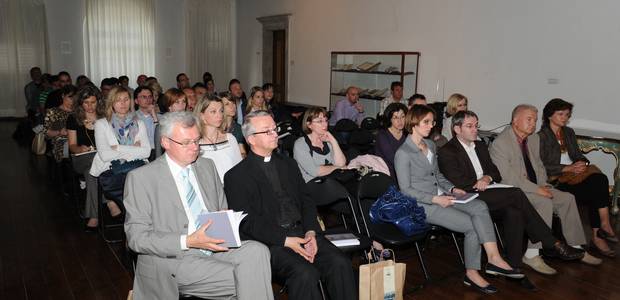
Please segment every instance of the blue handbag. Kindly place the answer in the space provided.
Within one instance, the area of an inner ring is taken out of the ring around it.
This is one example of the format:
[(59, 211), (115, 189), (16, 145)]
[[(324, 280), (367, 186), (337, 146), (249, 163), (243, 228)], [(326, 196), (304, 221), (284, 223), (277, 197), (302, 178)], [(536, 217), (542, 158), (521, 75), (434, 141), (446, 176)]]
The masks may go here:
[(428, 230), (429, 226), (426, 222), (426, 216), (423, 208), (417, 204), (417, 200), (402, 193), (394, 186), (390, 186), (387, 191), (374, 202), (369, 211), (370, 218), (373, 223), (389, 223), (394, 224), (404, 235), (411, 236), (422, 233)]
[(102, 173), (98, 178), (98, 180), (105, 198), (111, 200), (122, 201), (123, 197), (125, 178), (130, 171), (146, 164), (144, 160), (136, 160), (124, 162), (120, 160), (113, 160), (111, 163), (110, 169)]

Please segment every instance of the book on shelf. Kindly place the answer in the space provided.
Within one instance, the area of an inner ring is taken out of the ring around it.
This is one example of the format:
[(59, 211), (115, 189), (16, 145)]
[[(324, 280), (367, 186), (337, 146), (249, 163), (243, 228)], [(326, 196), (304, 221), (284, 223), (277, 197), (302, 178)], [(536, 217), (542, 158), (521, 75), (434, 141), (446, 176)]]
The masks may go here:
[(339, 234), (329, 234), (324, 236), (328, 240), (333, 244), (338, 247), (354, 246), (359, 245), (360, 245), (360, 241), (359, 240), (354, 234), (350, 233), (343, 233)]
[(213, 220), (211, 224), (205, 231), (205, 235), (217, 239), (225, 240), (225, 242), (219, 245), (230, 248), (240, 247), (241, 243), (239, 233), (239, 226), (246, 214), (242, 212), (236, 212), (232, 210), (223, 210), (225, 211), (207, 212), (203, 212), (198, 216), (198, 220), (201, 225), (206, 224), (209, 220)]
[(357, 69), (364, 72), (368, 72), (376, 70), (376, 68), (382, 63), (380, 62), (375, 62), (377, 63), (369, 62), (367, 61), (357, 66)]

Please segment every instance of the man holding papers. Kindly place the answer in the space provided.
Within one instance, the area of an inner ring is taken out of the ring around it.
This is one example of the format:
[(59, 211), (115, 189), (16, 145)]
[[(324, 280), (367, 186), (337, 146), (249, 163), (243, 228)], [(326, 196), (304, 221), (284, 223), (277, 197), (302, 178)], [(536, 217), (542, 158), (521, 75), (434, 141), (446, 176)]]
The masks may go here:
[[(438, 160), (439, 167), (444, 176), (457, 187), (467, 191), (478, 193), (478, 198), (486, 203), (494, 220), (504, 223), (503, 234), (507, 256), (507, 260), (513, 268), (519, 268), (524, 253), (522, 249), (524, 230), (533, 242), (542, 242), (543, 247), (555, 250), (561, 258), (566, 260), (579, 259), (583, 256), (581, 252), (554, 238), (550, 229), (534, 208), (529, 202), (525, 194), (518, 188), (510, 187), (494, 188), (490, 183), (502, 181), (499, 170), (493, 163), (485, 143), (477, 140), (478, 134), (478, 116), (472, 111), (459, 111), (452, 118), (452, 131), (456, 134), (447, 144), (440, 148)], [(524, 286), (529, 286), (528, 282), (524, 282)]]
[(271, 267), (276, 278), (285, 280), (288, 291), (289, 299), (320, 299), (319, 278), (325, 284), (329, 299), (336, 299), (340, 300), (357, 299), (357, 287), (350, 259), (321, 235), (315, 205), (306, 188), (306, 184), (294, 160), (272, 152), (277, 148), (278, 136), (275, 123), (269, 112), (260, 110), (246, 114), (242, 128), (244, 136), (251, 149), (245, 159), (227, 172), (224, 178), (226, 194), (231, 208), (248, 214), (241, 223), (240, 230), (241, 236), (259, 241), (267, 245), (271, 253)]
[(160, 120), (161, 142), (167, 153), (149, 164), (129, 173), (126, 180), (124, 198), (126, 209), (125, 230), (129, 247), (139, 254), (134, 283), (134, 299), (178, 299), (180, 294), (212, 299), (273, 299), (268, 249), (256, 241), (244, 241), (239, 248), (229, 249), (219, 245), (224, 241), (218, 238), (217, 231), (208, 236), (203, 232), (211, 225), (211, 221), (201, 225), (198, 221), (198, 216), (206, 211), (214, 212), (227, 209), (227, 201), (214, 164), (211, 160), (199, 157), (200, 134), (195, 117), (189, 112), (175, 112), (164, 115)]

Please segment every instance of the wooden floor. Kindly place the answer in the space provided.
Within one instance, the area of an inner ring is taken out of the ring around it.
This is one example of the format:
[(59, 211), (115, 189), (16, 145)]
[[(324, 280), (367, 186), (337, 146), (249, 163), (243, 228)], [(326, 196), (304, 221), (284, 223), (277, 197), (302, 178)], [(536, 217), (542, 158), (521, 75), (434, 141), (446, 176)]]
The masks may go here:
[[(0, 130), (0, 206), (0, 299), (125, 299), (132, 283), (123, 244), (108, 244), (97, 233), (86, 233), (82, 231), (82, 223), (72, 202), (65, 199), (57, 185), (52, 184), (45, 157), (38, 157), (30, 154), (29, 149), (19, 146), (11, 137), (16, 122), (0, 121)], [(428, 245), (424, 253), (428, 267), (434, 279), (422, 288), (407, 295), (406, 299), (554, 299), (620, 299), (620, 259), (606, 260), (601, 267), (593, 267), (577, 263), (566, 263), (549, 260), (549, 264), (558, 270), (560, 274), (553, 276), (542, 276), (526, 268), (527, 276), (538, 286), (539, 291), (532, 293), (523, 290), (514, 283), (501, 279), (488, 279), (501, 290), (495, 296), (484, 296), (462, 285), (463, 272), (453, 247), (449, 241), (441, 239)], [(407, 262), (407, 290), (422, 283), (422, 274), (413, 251), (404, 249), (396, 252), (398, 261)], [(617, 252), (620, 248), (615, 246)]]

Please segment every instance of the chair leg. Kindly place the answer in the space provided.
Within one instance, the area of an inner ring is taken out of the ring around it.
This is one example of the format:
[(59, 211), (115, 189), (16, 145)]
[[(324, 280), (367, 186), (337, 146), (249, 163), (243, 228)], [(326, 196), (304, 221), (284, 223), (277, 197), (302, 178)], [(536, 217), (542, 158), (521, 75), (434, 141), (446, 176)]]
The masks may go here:
[(503, 241), (499, 230), (496, 222), (493, 222), (494, 227), (497, 238), (501, 248), (504, 249), (505, 249)]
[(318, 283), (321, 295), (323, 300), (327, 300), (327, 298), (324, 291), (323, 285), (320, 279), (318, 282)]
[(455, 246), (461, 263), (463, 264), (461, 265), (465, 265), (463, 255), (457, 241), (456, 236), (454, 232), (452, 232), (451, 235)]
[(421, 267), (426, 281), (430, 281), (431, 279), (426, 267), (420, 250), (419, 244), (420, 243), (416, 242), (415, 243), (416, 250)]

